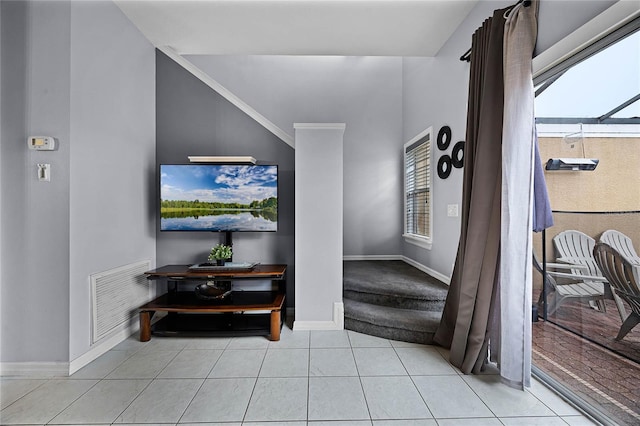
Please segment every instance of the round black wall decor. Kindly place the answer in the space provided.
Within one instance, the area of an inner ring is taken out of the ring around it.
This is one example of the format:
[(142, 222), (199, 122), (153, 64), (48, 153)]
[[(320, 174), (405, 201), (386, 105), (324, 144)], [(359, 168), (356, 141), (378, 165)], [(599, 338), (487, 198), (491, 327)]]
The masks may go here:
[(463, 168), (464, 151), (465, 141), (458, 141), (454, 146), (452, 150), (451, 159), (452, 166), (456, 168)]
[(451, 128), (448, 126), (443, 126), (439, 131), (437, 137), (437, 145), (440, 150), (446, 150), (448, 147), (450, 143), (452, 134), (451, 132)]
[(438, 176), (442, 179), (447, 179), (450, 174), (452, 170), (452, 162), (451, 158), (447, 155), (440, 156), (437, 166), (437, 170)]

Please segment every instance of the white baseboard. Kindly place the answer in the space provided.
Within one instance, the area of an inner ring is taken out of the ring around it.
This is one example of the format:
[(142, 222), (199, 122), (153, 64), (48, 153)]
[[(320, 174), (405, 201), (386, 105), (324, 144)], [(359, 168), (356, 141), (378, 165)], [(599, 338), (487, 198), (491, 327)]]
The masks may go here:
[(451, 284), (451, 278), (437, 271), (432, 269), (425, 266), (421, 263), (416, 262), (416, 261), (405, 256), (402, 256), (402, 260), (403, 260), (410, 265), (421, 270), (421, 271), (426, 273), (430, 275), (434, 278), (438, 279), (447, 285)]
[(400, 255), (347, 255), (342, 257), (344, 261), (373, 260), (404, 260), (404, 256)]
[(293, 326), (293, 331), (307, 331), (330, 330), (342, 330), (336, 326), (335, 322), (331, 321), (301, 321), (295, 320)]
[(86, 352), (73, 360), (69, 364), (68, 375), (70, 376), (99, 357), (113, 348), (126, 339), (132, 334), (139, 330), (139, 324), (137, 321), (136, 323), (123, 329), (104, 339), (92, 347)]
[(344, 303), (342, 302), (335, 302), (333, 308), (333, 321), (336, 325), (338, 330), (343, 330), (344, 328)]
[(445, 283), (445, 284), (450, 285), (451, 277), (440, 273), (416, 261), (405, 256), (402, 256), (402, 260), (412, 266)]
[(0, 376), (39, 377), (37, 378), (48, 377), (68, 377), (69, 363), (65, 362), (2, 362), (0, 365)]
[(343, 302), (335, 302), (333, 308), (333, 321), (301, 321), (295, 320), (293, 324), (293, 331), (303, 331), (334, 330), (344, 330), (344, 306)]
[(449, 285), (450, 283), (451, 277), (447, 276), (436, 271), (414, 260), (402, 255), (348, 255), (343, 257), (343, 261), (375, 260), (401, 260), (411, 265), (437, 279)]
[(10, 362), (0, 363), (0, 376), (41, 377), (68, 377), (98, 358), (139, 330), (139, 324), (136, 320), (134, 323), (106, 338), (92, 347), (86, 352), (70, 362)]

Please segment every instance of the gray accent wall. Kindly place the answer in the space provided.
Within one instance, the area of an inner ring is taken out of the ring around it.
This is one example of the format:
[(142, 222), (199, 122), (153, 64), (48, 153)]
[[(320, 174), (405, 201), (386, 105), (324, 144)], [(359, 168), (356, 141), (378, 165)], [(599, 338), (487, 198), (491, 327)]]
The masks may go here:
[[(156, 56), (156, 97), (157, 149), (156, 156), (158, 164), (188, 164), (188, 155), (227, 156), (252, 156), (261, 163), (278, 165), (279, 174), (278, 189), (278, 232), (233, 232), (233, 261), (252, 261), (264, 263), (280, 263), (288, 265), (287, 282), (287, 305), (291, 307), (294, 299), (294, 185), (295, 173), (293, 148), (266, 129), (158, 50)], [(206, 261), (210, 248), (216, 244), (224, 241), (224, 234), (205, 232), (162, 232), (157, 230), (157, 262), (159, 266), (166, 264), (192, 264)], [(159, 196), (157, 187), (154, 192), (157, 201)], [(159, 209), (159, 201), (155, 205)]]
[[(155, 260), (155, 231), (152, 201), (155, 138), (154, 49), (112, 2), (17, 2), (1, 1), (1, 89), (2, 93), (0, 155), (2, 214), (1, 320), (2, 328), (0, 361), (7, 363), (41, 362), (54, 364), (58, 370), (91, 349), (89, 275), (143, 259)], [(58, 139), (58, 150), (51, 152), (29, 151), (25, 139), (30, 135), (48, 135)], [(36, 176), (36, 163), (51, 163), (51, 182), (39, 182)]]
[(293, 123), (345, 123), (344, 148), (344, 256), (377, 256), (399, 255), (401, 251), (403, 178), (402, 171), (402, 59), (398, 57), (278, 56), (185, 56), (195, 65), (285, 131), (293, 135)]

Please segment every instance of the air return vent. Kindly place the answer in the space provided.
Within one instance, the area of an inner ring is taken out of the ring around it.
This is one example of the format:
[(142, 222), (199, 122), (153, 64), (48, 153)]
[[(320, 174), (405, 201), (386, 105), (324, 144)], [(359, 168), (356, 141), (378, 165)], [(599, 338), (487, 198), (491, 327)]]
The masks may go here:
[(92, 343), (95, 343), (112, 332), (124, 329), (132, 318), (139, 306), (150, 300), (151, 296), (151, 287), (143, 272), (151, 270), (151, 262), (146, 260), (99, 273), (93, 274), (90, 277), (92, 296)]

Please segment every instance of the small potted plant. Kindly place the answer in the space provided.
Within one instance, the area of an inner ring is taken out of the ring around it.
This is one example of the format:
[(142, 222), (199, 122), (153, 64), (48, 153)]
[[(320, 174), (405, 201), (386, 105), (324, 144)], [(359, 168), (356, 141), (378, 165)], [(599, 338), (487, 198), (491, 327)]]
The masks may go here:
[(214, 262), (219, 266), (224, 266), (226, 259), (232, 258), (232, 250), (231, 246), (226, 245), (222, 244), (218, 244), (212, 248), (208, 257), (208, 260), (213, 263)]

